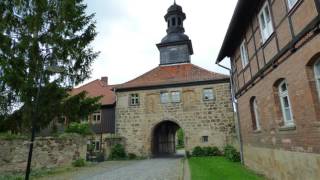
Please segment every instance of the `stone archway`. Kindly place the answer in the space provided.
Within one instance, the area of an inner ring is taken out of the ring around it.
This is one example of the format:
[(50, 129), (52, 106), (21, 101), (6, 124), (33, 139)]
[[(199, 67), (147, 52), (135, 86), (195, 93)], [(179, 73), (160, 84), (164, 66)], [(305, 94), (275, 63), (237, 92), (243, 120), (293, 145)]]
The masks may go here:
[(172, 121), (163, 121), (159, 123), (153, 128), (152, 137), (152, 155), (155, 156), (163, 156), (174, 155), (176, 152), (176, 133), (179, 128), (181, 128), (178, 124)]

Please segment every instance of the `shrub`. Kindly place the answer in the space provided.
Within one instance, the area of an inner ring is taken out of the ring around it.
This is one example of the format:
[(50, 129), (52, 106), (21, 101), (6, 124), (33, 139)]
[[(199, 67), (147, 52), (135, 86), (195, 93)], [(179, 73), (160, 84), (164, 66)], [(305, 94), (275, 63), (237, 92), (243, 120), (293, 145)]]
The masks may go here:
[(4, 133), (0, 133), (0, 139), (5, 140), (16, 140), (18, 139), (25, 140), (29, 138), (25, 135), (20, 134), (16, 134), (8, 132)]
[(235, 162), (239, 162), (241, 160), (240, 158), (240, 154), (233, 146), (229, 145), (227, 145), (226, 147), (225, 145), (224, 152), (225, 157), (231, 161)]
[(79, 159), (78, 159), (72, 162), (72, 165), (75, 167), (81, 167), (85, 166), (85, 160), (81, 158)]
[(137, 155), (133, 153), (129, 153), (128, 155), (128, 159), (132, 160), (137, 159)]
[(192, 156), (201, 157), (199, 156), (204, 156), (204, 152), (202, 148), (199, 146), (198, 146), (194, 148), (192, 152)]
[(126, 158), (127, 157), (126, 154), (124, 147), (120, 144), (116, 144), (111, 150), (111, 152), (109, 158), (111, 160), (121, 160)]
[(77, 133), (83, 135), (91, 135), (92, 133), (91, 128), (90, 130), (89, 124), (85, 123), (78, 123), (74, 122), (70, 124), (65, 130), (66, 133)]
[(203, 150), (203, 156), (216, 156), (220, 155), (220, 150), (216, 147), (204, 147)]

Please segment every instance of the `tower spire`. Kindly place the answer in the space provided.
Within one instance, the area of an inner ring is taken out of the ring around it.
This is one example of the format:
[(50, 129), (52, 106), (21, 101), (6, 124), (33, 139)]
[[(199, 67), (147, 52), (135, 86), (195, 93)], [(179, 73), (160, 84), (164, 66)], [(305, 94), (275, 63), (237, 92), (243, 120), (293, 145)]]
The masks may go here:
[(176, 0), (174, 0), (174, 4), (169, 7), (167, 12), (164, 17), (167, 24), (167, 31), (166, 29), (167, 34), (157, 46), (160, 51), (160, 65), (170, 64), (185, 63), (190, 63), (190, 57), (193, 53), (192, 43), (188, 36), (184, 34), (185, 30), (183, 24), (183, 23), (186, 18), (186, 16), (182, 9), (182, 7), (176, 4)]

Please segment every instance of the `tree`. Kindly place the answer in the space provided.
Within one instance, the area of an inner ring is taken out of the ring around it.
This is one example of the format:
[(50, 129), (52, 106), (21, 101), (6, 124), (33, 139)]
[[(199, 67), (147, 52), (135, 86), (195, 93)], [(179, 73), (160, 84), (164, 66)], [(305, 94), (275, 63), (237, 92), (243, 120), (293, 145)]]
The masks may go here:
[[(61, 114), (62, 110), (62, 103), (68, 96), (66, 92), (71, 88), (89, 78), (91, 65), (99, 52), (94, 52), (90, 44), (94, 39), (97, 34), (95, 28), (94, 14), (86, 15), (85, 10), (87, 6), (83, 2), (83, 0), (1, 0), (0, 5), (0, 79), (0, 106), (3, 106), (0, 116), (6, 117), (4, 112), (8, 112), (12, 115), (18, 112), (22, 118), (20, 124), (29, 128), (33, 117), (35, 104), (38, 104), (36, 122), (38, 127), (45, 125), (53, 119), (57, 114)], [(6, 98), (9, 91), (10, 97)]]

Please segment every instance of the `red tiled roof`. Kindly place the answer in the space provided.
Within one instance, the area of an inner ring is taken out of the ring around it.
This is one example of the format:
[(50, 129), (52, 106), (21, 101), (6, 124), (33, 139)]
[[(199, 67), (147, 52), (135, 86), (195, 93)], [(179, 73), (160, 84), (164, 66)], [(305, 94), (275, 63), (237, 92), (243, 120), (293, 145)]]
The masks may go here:
[(92, 97), (102, 96), (102, 98), (100, 100), (101, 105), (110, 105), (114, 104), (116, 99), (115, 94), (113, 91), (113, 86), (107, 85), (105, 82), (98, 79), (84, 85), (77, 88), (72, 89), (71, 94), (71, 95), (75, 95), (81, 93), (82, 91), (86, 91), (88, 93), (87, 96)]
[(217, 80), (221, 80), (228, 79), (229, 76), (209, 71), (193, 64), (189, 63), (184, 64), (165, 66), (159, 66), (144, 74), (132, 80), (120, 85), (116, 86), (116, 89), (124, 89), (129, 88), (144, 87), (162, 85), (166, 85), (182, 83), (186, 83), (204, 81)]

